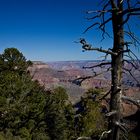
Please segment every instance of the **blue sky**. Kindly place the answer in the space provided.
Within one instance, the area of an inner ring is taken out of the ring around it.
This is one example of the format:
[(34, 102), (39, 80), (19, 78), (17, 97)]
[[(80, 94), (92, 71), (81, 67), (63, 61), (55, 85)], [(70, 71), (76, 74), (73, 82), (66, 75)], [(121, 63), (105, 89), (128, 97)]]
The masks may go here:
[(80, 37), (84, 37), (88, 38), (90, 42), (97, 47), (101, 47), (102, 45), (107, 46), (111, 46), (112, 43), (109, 39), (101, 43), (99, 34), (93, 30), (83, 35), (82, 33), (87, 26), (91, 24), (91, 22), (87, 22), (85, 18), (85, 10), (97, 9), (97, 0), (0, 0), (0, 52), (2, 53), (5, 48), (10, 47), (15, 47), (19, 49), (24, 54), (26, 58), (31, 60), (52, 61), (77, 60), (89, 60), (98, 59), (103, 55), (96, 52), (87, 52), (83, 53), (79, 44), (74, 43), (74, 41), (77, 41)]

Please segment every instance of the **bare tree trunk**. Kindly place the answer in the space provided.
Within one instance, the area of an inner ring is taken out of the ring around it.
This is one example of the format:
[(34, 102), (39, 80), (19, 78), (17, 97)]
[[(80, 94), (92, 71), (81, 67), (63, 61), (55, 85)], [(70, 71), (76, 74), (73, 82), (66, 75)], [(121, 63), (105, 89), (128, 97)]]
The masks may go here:
[[(110, 112), (116, 111), (116, 114), (110, 116), (109, 121), (109, 130), (112, 130), (108, 137), (109, 140), (119, 140), (120, 133), (120, 129), (118, 124), (120, 123), (121, 117), (121, 105), (122, 87), (122, 72), (123, 58), (124, 42), (123, 27), (122, 22), (123, 24), (123, 17), (119, 16), (118, 15), (117, 13), (123, 10), (123, 7), (121, 3), (120, 5), (120, 0), (118, 0), (118, 2), (117, 7), (119, 8), (113, 11), (112, 12), (112, 19), (113, 31), (114, 37), (113, 52), (118, 53), (118, 55), (112, 55), (112, 65), (111, 63), (112, 69), (111, 73), (112, 75), (112, 84), (111, 91), (110, 108)], [(112, 6), (113, 10), (115, 7)]]
[[(123, 54), (126, 53), (128, 58), (133, 59), (130, 55), (130, 52), (138, 61), (138, 59), (134, 53), (128, 48), (128, 44), (132, 44), (132, 42), (134, 46), (138, 46), (140, 43), (133, 33), (132, 33), (128, 23), (131, 17), (140, 15), (140, 1), (135, 1), (133, 5), (131, 0), (123, 1), (125, 0), (106, 0), (108, 1), (103, 1), (101, 2), (105, 2), (102, 8), (102, 10), (89, 11), (86, 13), (91, 14), (92, 12), (93, 16), (86, 19), (91, 20), (95, 20), (95, 22), (90, 26), (86, 29), (84, 33), (88, 31), (90, 29), (97, 26), (102, 32), (102, 36), (104, 40), (106, 34), (110, 38), (110, 34), (104, 29), (106, 29), (106, 25), (112, 21), (113, 37), (113, 47), (112, 49), (110, 48), (107, 50), (100, 48), (94, 47), (86, 42), (85, 39), (80, 39), (80, 42), (84, 51), (96, 51), (101, 52), (106, 54), (105, 59), (107, 58), (108, 54), (111, 55), (111, 78), (112, 76), (111, 82), (112, 80), (111, 90), (105, 95), (104, 95), (102, 99), (106, 97), (109, 93), (111, 95), (110, 100), (110, 112), (106, 114), (109, 118), (108, 131), (103, 132), (101, 138), (105, 133), (108, 134), (108, 140), (119, 140), (120, 138), (120, 132), (121, 130), (125, 130), (121, 122), (122, 117), (121, 112), (121, 103), (122, 103), (121, 99), (127, 99), (135, 104), (139, 106), (139, 100), (137, 101), (122, 96), (122, 76), (123, 70), (124, 70), (128, 71), (133, 78), (138, 82), (131, 72), (131, 70), (123, 68), (123, 62), (131, 63), (133, 68), (137, 69), (137, 66), (128, 61), (123, 59)], [(86, 79), (94, 77), (100, 74), (95, 72), (93, 76), (88, 76), (83, 78), (79, 78), (80, 82), (84, 81)], [(108, 62), (106, 63), (101, 63), (101, 64), (90, 67), (84, 67), (87, 68), (92, 68), (99, 67), (110, 64)], [(130, 40), (129, 42), (124, 42), (124, 34), (127, 35)], [(128, 24), (128, 27), (124, 28), (123, 24), (124, 25), (125, 25)], [(124, 48), (124, 45), (126, 45), (126, 48)], [(124, 9), (123, 6), (123, 2), (124, 4)]]

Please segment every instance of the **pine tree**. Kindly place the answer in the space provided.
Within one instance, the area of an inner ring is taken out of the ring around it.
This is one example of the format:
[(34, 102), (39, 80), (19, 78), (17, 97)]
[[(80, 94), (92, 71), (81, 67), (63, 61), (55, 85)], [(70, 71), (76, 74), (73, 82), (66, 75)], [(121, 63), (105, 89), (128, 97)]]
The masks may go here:
[(51, 140), (67, 140), (67, 127), (65, 114), (64, 109), (65, 111), (66, 102), (68, 99), (68, 97), (64, 88), (60, 87), (58, 87), (54, 89), (51, 95), (49, 100), (45, 103), (47, 103), (46, 106), (46, 121), (48, 125), (48, 131), (49, 135), (51, 138)]
[(97, 139), (100, 133), (104, 131), (107, 126), (107, 125), (104, 114), (102, 112), (102, 107), (100, 101), (96, 99), (99, 98), (100, 94), (101, 91), (97, 89), (90, 89), (85, 93), (84, 97), (81, 97), (81, 101), (79, 103), (80, 112), (77, 115), (77, 124), (76, 128), (78, 136), (81, 137), (93, 137)]
[[(40, 86), (38, 82), (32, 80), (32, 79), (27, 70), (28, 66), (31, 64), (30, 61), (26, 61), (25, 57), (15, 48), (9, 48), (4, 51), (4, 52), (0, 57), (0, 111), (0, 130), (6, 139), (6, 134), (11, 134), (11, 139), (16, 137), (14, 136), (18, 136), (22, 139), (25, 139), (30, 140), (38, 135), (42, 135), (42, 140), (44, 139), (48, 139), (47, 132), (46, 134), (47, 126), (45, 120), (45, 110), (46, 100), (47, 96), (46, 95), (47, 93), (44, 88)], [(41, 136), (40, 139), (41, 140)]]

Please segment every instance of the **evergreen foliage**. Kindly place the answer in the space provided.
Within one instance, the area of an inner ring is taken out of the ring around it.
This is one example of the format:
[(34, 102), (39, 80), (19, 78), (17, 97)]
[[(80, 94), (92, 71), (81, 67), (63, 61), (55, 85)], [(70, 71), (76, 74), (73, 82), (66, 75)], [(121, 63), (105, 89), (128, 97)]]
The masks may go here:
[(39, 85), (38, 81), (33, 81), (28, 71), (28, 67), (32, 64), (31, 62), (26, 60), (22, 53), (15, 48), (8, 48), (0, 56), (0, 118), (0, 140), (75, 140), (79, 136), (91, 136), (96, 134), (104, 129), (104, 119), (101, 113), (100, 109), (100, 104), (96, 100), (96, 95), (98, 95), (101, 91), (89, 90), (86, 94), (86, 96), (81, 99), (81, 106), (83, 110), (80, 114), (77, 122), (77, 115), (75, 109), (71, 103), (68, 99), (68, 95), (66, 91), (63, 87), (58, 87), (50, 91), (46, 91), (44, 87)]
[(46, 110), (46, 121), (48, 125), (48, 131), (49, 135), (51, 138), (51, 140), (64, 140), (71, 139), (72, 135), (71, 136), (71, 132), (74, 126), (74, 122), (72, 106), (68, 103), (68, 96), (65, 89), (61, 87), (56, 87), (58, 88), (54, 89), (47, 103)]
[(7, 71), (12, 71), (23, 72), (27, 70), (28, 66), (32, 64), (32, 62), (30, 61), (26, 61), (26, 59), (21, 52), (20, 52), (15, 48), (8, 48), (6, 49), (5, 49), (3, 54), (1, 55), (0, 56), (0, 71), (4, 71), (2, 70), (6, 71), (9, 70)]
[(28, 66), (31, 64), (30, 61), (26, 61), (25, 57), (18, 50), (14, 48), (9, 48), (4, 51), (4, 52), (0, 57), (0, 64), (1, 66), (0, 73), (0, 124), (1, 137), (2, 137), (6, 139), (17, 139), (17, 138), (29, 140), (38, 135), (43, 135), (47, 137), (47, 133), (46, 132), (47, 126), (44, 119), (45, 114), (46, 96), (47, 92), (37, 82), (32, 81), (32, 79), (27, 70)]
[(100, 102), (96, 100), (100, 94), (101, 90), (97, 89), (91, 89), (87, 92), (86, 92), (85, 96), (81, 98), (80, 104), (80, 108), (82, 108), (82, 109), (78, 116), (77, 120), (77, 131), (79, 136), (81, 136), (94, 137), (94, 138), (99, 136), (99, 134), (105, 130), (107, 124), (106, 124), (104, 115), (101, 111), (102, 108)]

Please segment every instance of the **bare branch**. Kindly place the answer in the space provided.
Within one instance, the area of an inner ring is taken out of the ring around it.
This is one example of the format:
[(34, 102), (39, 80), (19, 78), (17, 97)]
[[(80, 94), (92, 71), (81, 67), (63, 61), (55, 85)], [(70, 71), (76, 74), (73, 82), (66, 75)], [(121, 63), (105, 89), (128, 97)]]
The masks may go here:
[(101, 41), (102, 41), (106, 38), (105, 37), (104, 38), (105, 34), (110, 38), (112, 38), (112, 36), (109, 36), (111, 35), (107, 32), (106, 32), (105, 28), (105, 24), (103, 28), (102, 26), (100, 29), (102, 32), (102, 37)]
[(85, 49), (85, 50), (98, 51), (104, 53), (110, 54), (111, 55), (115, 55), (115, 56), (119, 54), (108, 50), (105, 50), (101, 48), (91, 48), (89, 49)]
[(125, 128), (124, 124), (123, 124), (120, 122), (115, 122), (115, 123), (124, 133), (128, 133), (127, 129)]
[(77, 140), (93, 140), (89, 137), (78, 137)]
[(105, 13), (110, 12), (114, 9), (110, 9), (108, 10), (93, 10), (85, 12), (88, 14), (95, 13)]
[(103, 97), (98, 100), (102, 100), (106, 98), (104, 97), (107, 97), (111, 92), (111, 88)]
[(121, 5), (123, 2), (123, 0), (121, 0), (120, 3)]
[(99, 14), (89, 18), (85, 18), (88, 20), (91, 20), (101, 17), (101, 13)]
[(74, 80), (73, 83), (78, 84), (76, 85), (81, 85), (81, 84), (84, 80), (89, 79), (95, 76), (87, 76), (85, 77), (81, 77)]
[(93, 24), (86, 29), (83, 33), (83, 34), (87, 32), (87, 31), (95, 26), (99, 25), (101, 24), (97, 22)]
[(138, 57), (130, 50), (130, 53), (134, 56), (137, 61), (139, 61)]
[(105, 25), (112, 20), (112, 17), (109, 18), (102, 23), (99, 27), (100, 28)]
[(104, 58), (103, 61), (106, 61), (108, 56), (108, 54), (103, 55), (105, 56), (101, 56)]
[(103, 10), (104, 10), (110, 5), (110, 1), (111, 0), (107, 1), (107, 3), (103, 6)]
[(135, 5), (131, 7), (134, 7), (135, 9), (135, 7), (140, 5), (140, 1), (136, 0), (138, 1), (134, 4)]
[(82, 49), (83, 47), (84, 51), (95, 51), (93, 50), (97, 51), (108, 54), (113, 55), (118, 55), (118, 53), (113, 52), (109, 50), (105, 50), (101, 48), (99, 48), (91, 47), (91, 45), (86, 43), (85, 39), (81, 38), (80, 41), (81, 45), (82, 43)]
[(128, 20), (129, 20), (131, 16), (135, 16), (140, 15), (140, 13), (128, 13), (125, 20), (122, 22), (121, 26), (128, 22)]
[(130, 34), (130, 36), (132, 39), (134, 45), (137, 46), (136, 43), (139, 45), (140, 45), (140, 39), (136, 36), (135, 35), (133, 32), (132, 34), (129, 24), (127, 24), (127, 27)]
[(132, 103), (140, 108), (140, 100), (134, 99), (130, 97), (126, 96), (122, 96), (123, 101), (124, 100)]
[(131, 66), (135, 68), (137, 71), (138, 67), (138, 66), (133, 63), (132, 62), (127, 60), (123, 60), (123, 62), (125, 62), (129, 64), (131, 64)]
[(129, 58), (130, 60), (124, 60), (124, 62), (127, 61), (129, 64), (129, 62), (133, 65), (135, 65), (133, 67), (138, 70), (139, 66), (137, 63), (138, 62), (139, 64), (139, 60), (138, 59), (134, 59), (128, 52), (128, 55), (124, 55), (124, 56)]
[(103, 13), (102, 18), (103, 20), (100, 26), (99, 27), (99, 28), (102, 32), (102, 39), (103, 37), (102, 41), (105, 37), (104, 38), (105, 34), (109, 37), (111, 38), (111, 36), (109, 35), (110, 34), (106, 32), (105, 27), (106, 29), (106, 24), (110, 22), (112, 19), (111, 17), (106, 20), (104, 19), (104, 15)]
[(117, 113), (116, 109), (115, 111), (109, 112), (106, 114), (104, 115), (108, 117), (109, 117), (116, 114)]
[(106, 32), (105, 28), (107, 23), (111, 21), (112, 19), (112, 17), (110, 17), (107, 19), (105, 19), (105, 14), (109, 12), (111, 13), (113, 10), (116, 10), (116, 8), (109, 9), (105, 9), (110, 5), (110, 0), (108, 0), (103, 7), (103, 9), (101, 10), (95, 10), (85, 12), (88, 14), (92, 14), (92, 13), (96, 14), (96, 15), (92, 17), (86, 18), (87, 20), (91, 20), (99, 18), (100, 18), (103, 20), (98, 19), (101, 21), (99, 23), (97, 22), (88, 27), (83, 33), (85, 33), (90, 29), (95, 26), (99, 25), (100, 26), (96, 27), (102, 31), (102, 37), (103, 37), (102, 41), (105, 37), (104, 38), (105, 34), (109, 37), (111, 38), (110, 34)]
[(111, 62), (103, 62), (105, 63), (101, 63), (93, 66), (87, 67), (82, 67), (85, 69), (89, 69), (97, 67), (103, 67), (101, 66), (111, 65)]
[(122, 16), (127, 15), (125, 14), (130, 14), (131, 12), (131, 14), (135, 12), (139, 12), (140, 10), (140, 8), (129, 8), (131, 9), (127, 9), (120, 13)]
[(128, 32), (129, 31), (124, 31), (124, 32), (131, 40), (133, 45), (136, 46), (137, 46), (136, 43), (139, 45), (140, 45), (140, 42), (138, 38), (130, 31)]
[(105, 10), (108, 5), (109, 5), (110, 1), (109, 2), (106, 7), (106, 4), (104, 8), (103, 6), (103, 10), (92, 10), (86, 11), (86, 14), (101, 13), (111, 13), (113, 11), (117, 10), (119, 8), (115, 8), (115, 7), (111, 9)]
[(102, 35), (104, 39), (104, 35), (105, 33), (108, 37), (112, 38), (111, 37), (105, 30), (105, 25), (113, 19), (111, 18), (106, 19), (108, 20), (104, 20), (104, 13), (103, 15), (101, 14), (95, 16), (94, 17), (88, 18), (86, 19), (90, 20), (93, 20), (94, 19), (102, 16), (103, 18), (103, 22), (101, 23), (97, 22), (93, 24), (87, 28), (86, 29), (83, 33), (83, 34), (87, 32), (89, 30), (95, 26), (99, 25), (98, 29), (99, 28), (103, 33)]
[(118, 9), (117, 5), (114, 0), (110, 0), (111, 2), (112, 7), (116, 9)]
[(104, 5), (103, 6), (107, 4), (105, 3), (109, 1), (110, 3), (110, 0), (105, 0), (107, 1), (102, 0), (100, 2), (99, 0), (98, 6)]
[(73, 84), (74, 83), (78, 85), (81, 85), (82, 82), (88, 79), (93, 78), (98, 76), (111, 70), (111, 68), (108, 68), (107, 70), (100, 73), (96, 73), (94, 70), (94, 75), (90, 76), (82, 77), (76, 78), (78, 79), (73, 80)]
[(137, 83), (138, 84), (139, 84), (139, 80), (138, 82), (137, 78), (135, 78), (131, 71), (131, 69), (123, 68), (124, 70), (128, 72), (131, 76)]
[(131, 8), (130, 4), (130, 0), (127, 0), (127, 6), (129, 10)]
[(112, 132), (112, 130), (108, 130), (110, 131), (104, 131), (101, 135), (100, 139), (98, 140), (102, 140), (102, 139), (106, 133), (107, 134), (108, 134)]

